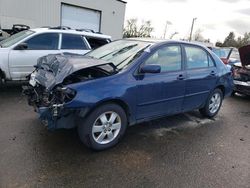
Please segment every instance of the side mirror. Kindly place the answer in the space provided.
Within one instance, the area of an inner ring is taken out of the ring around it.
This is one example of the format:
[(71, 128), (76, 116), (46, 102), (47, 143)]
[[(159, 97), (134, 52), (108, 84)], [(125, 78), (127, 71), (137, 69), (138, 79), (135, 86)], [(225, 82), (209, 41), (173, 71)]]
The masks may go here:
[(15, 50), (27, 50), (28, 48), (28, 47), (27, 43), (22, 43), (18, 44), (15, 48)]
[(154, 64), (150, 64), (152, 65), (143, 65), (140, 70), (140, 73), (160, 73), (161, 71), (161, 66)]

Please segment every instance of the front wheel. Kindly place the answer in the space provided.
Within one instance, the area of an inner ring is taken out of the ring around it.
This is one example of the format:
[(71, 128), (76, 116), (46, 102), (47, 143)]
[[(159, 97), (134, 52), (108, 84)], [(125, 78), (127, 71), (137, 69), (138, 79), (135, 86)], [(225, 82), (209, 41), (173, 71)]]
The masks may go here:
[(219, 89), (215, 89), (209, 96), (204, 107), (200, 109), (200, 113), (205, 116), (211, 118), (215, 116), (219, 111), (222, 104), (223, 96), (222, 91)]
[(234, 97), (236, 93), (236, 91), (232, 91), (231, 96)]
[(103, 150), (112, 147), (117, 144), (124, 134), (127, 126), (127, 119), (126, 114), (122, 108), (118, 105), (110, 103), (111, 104), (106, 104), (97, 108), (91, 113), (89, 115), (78, 127), (78, 133), (81, 140), (86, 146), (92, 148), (90, 149), (99, 150)]

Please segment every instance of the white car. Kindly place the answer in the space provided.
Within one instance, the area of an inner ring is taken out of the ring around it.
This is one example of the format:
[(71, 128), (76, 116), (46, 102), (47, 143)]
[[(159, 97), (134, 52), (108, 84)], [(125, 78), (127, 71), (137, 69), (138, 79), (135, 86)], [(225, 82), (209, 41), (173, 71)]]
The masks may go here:
[(28, 79), (26, 77), (34, 70), (34, 66), (37, 62), (37, 58), (50, 54), (54, 54), (67, 52), (69, 53), (84, 54), (91, 50), (108, 43), (111, 41), (111, 37), (106, 35), (87, 30), (74, 30), (69, 28), (63, 27), (57, 27), (53, 28), (45, 28), (31, 29), (23, 31), (12, 36), (0, 42), (0, 81), (24, 80)]

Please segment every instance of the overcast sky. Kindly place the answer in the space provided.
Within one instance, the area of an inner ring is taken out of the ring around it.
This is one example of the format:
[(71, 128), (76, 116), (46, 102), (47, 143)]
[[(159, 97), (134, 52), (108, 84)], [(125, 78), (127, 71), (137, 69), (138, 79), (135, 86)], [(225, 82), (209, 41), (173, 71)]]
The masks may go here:
[(205, 38), (209, 38), (212, 42), (223, 41), (230, 31), (234, 31), (238, 37), (246, 32), (250, 32), (250, 0), (127, 0), (126, 14), (125, 19), (136, 18), (140, 21), (143, 20), (151, 20), (154, 29), (153, 35), (158, 38), (163, 37), (166, 21), (170, 21), (173, 25), (168, 25), (166, 37), (169, 37), (172, 33), (176, 32), (180, 33), (173, 39), (187, 38), (189, 36), (192, 20), (195, 16), (197, 19), (194, 26), (194, 32), (198, 29), (202, 29), (202, 34)]

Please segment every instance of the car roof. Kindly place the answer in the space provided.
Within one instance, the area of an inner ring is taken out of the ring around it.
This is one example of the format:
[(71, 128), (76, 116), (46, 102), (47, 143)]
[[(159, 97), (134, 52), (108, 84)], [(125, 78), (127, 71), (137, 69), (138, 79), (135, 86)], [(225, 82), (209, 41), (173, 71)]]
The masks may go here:
[(126, 38), (123, 40), (128, 40), (139, 41), (146, 42), (154, 44), (174, 43), (185, 44), (191, 44), (195, 46), (203, 47), (203, 48), (205, 47), (206, 49), (206, 46), (202, 44), (191, 42), (180, 40), (163, 39), (151, 38)]
[(71, 29), (61, 29), (45, 28), (36, 28), (34, 29), (30, 29), (30, 30), (35, 32), (38, 33), (51, 33), (51, 32), (55, 33), (59, 33), (74, 34), (82, 35), (92, 37), (107, 39), (111, 39), (111, 36), (102, 34), (101, 33), (97, 33), (89, 31), (82, 31)]
[(164, 42), (168, 41), (163, 39), (149, 38), (125, 38), (125, 40), (140, 41), (145, 42), (156, 43)]

